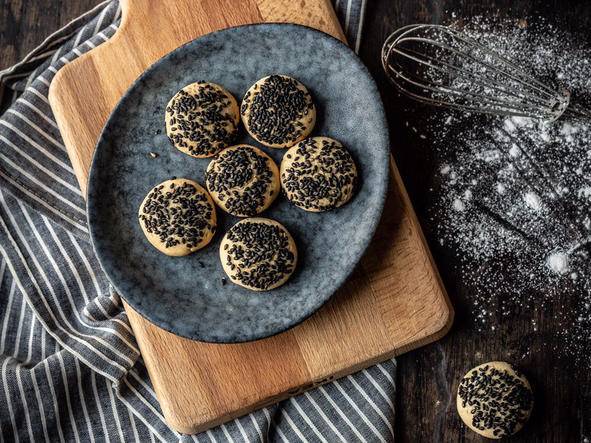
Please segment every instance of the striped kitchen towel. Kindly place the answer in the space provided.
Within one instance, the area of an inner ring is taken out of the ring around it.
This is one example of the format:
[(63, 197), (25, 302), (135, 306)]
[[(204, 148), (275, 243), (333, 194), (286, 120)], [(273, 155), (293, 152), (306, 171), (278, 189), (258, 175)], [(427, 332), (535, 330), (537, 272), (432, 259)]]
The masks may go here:
[[(0, 202), (0, 441), (124, 441), (302, 441), (393, 441), (393, 434), (396, 361), (389, 361), (235, 420), (198, 435), (179, 435), (165, 424), (119, 297), (112, 292), (88, 242), (84, 202), (47, 99), (48, 88), (55, 73), (64, 65), (107, 40), (115, 33), (120, 20), (121, 10), (118, 1), (108, 0), (53, 34), (19, 63), (0, 72)], [(335, 6), (352, 46), (359, 48), (365, 0), (336, 0)]]

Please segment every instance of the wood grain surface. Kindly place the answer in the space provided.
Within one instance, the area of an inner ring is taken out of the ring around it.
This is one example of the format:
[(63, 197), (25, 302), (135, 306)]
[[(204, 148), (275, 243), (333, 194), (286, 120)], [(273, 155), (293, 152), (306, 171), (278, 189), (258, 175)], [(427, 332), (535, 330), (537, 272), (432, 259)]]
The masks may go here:
[[(325, 308), (299, 326), (285, 333), (258, 342), (235, 345), (217, 345), (182, 339), (155, 326), (124, 304), (166, 420), (176, 430), (186, 433), (198, 432), (270, 403), (435, 340), (447, 332), (451, 324), (453, 313), (393, 159), (390, 194), (376, 238), (354, 275)], [(111, 109), (135, 78), (157, 59), (185, 42), (204, 34), (226, 27), (265, 21), (290, 21), (317, 28), (345, 40), (329, 0), (203, 0), (196, 2), (192, 0), (124, 0), (122, 4), (122, 22), (117, 32), (109, 41), (70, 63), (58, 72), (50, 86), (49, 99), (82, 189), (86, 190), (86, 183), (95, 143)]]
[[(433, 168), (428, 153), (417, 149), (404, 138), (404, 114), (397, 107), (397, 95), (382, 74), (379, 58), (381, 45), (388, 34), (397, 27), (416, 22), (437, 22), (447, 18), (454, 12), (460, 18), (480, 14), (510, 15), (519, 18), (528, 15), (540, 16), (564, 26), (588, 33), (591, 28), (591, 5), (590, 1), (534, 0), (367, 0), (367, 9), (360, 55), (377, 81), (386, 105), (391, 131), (400, 137), (393, 147), (393, 152), (445, 283), (456, 310), (456, 320), (451, 332), (438, 342), (407, 353), (397, 358), (398, 362), (395, 433), (397, 442), (420, 442), (443, 441), (448, 442), (485, 441), (463, 427), (458, 418), (452, 401), (459, 378), (468, 368), (480, 362), (497, 359), (510, 359), (530, 349), (534, 350), (516, 361), (534, 384), (537, 405), (532, 420), (524, 430), (508, 441), (515, 442), (581, 442), (591, 434), (591, 372), (586, 368), (557, 357), (554, 353), (540, 351), (548, 339), (560, 331), (559, 320), (552, 312), (528, 311), (499, 323), (495, 331), (478, 332), (469, 310), (472, 297), (458, 270), (459, 259), (439, 244), (430, 228), (436, 223), (427, 217), (429, 186), (429, 172)], [(0, 67), (6, 67), (17, 61), (59, 26), (95, 5), (100, 0), (77, 0), (56, 2), (52, 0), (0, 0)], [(531, 336), (531, 320), (538, 322), (539, 330)]]

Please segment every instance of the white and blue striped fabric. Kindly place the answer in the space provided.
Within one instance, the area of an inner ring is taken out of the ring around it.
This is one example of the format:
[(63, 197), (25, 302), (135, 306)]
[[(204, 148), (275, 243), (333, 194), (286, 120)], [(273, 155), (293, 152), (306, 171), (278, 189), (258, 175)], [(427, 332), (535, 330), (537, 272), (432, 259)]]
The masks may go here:
[[(0, 441), (100, 442), (107, 441), (209, 441), (213, 442), (316, 441), (324, 442), (394, 441), (395, 360), (386, 362), (197, 435), (180, 435), (168, 427), (164, 421), (119, 297), (111, 291), (88, 242), (84, 200), (47, 100), (48, 88), (53, 77), (62, 66), (109, 39), (118, 27), (121, 11), (117, 0), (108, 0), (49, 37), (19, 64), (0, 72), (0, 98), (3, 110), (0, 121)], [(365, 0), (337, 0), (335, 6), (352, 46), (359, 47)]]

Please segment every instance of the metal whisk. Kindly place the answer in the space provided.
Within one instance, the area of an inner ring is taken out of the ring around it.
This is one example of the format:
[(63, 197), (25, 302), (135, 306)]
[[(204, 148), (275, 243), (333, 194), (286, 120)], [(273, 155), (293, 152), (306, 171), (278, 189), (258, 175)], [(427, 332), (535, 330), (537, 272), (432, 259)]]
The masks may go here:
[(513, 62), (473, 39), (452, 28), (440, 25), (417, 24), (400, 28), (387, 39), (382, 49), (382, 64), (389, 78), (401, 92), (414, 99), (429, 104), (488, 114), (530, 117), (550, 121), (556, 120), (566, 112), (579, 116), (591, 117), (591, 112), (570, 104), (570, 92), (566, 90), (556, 91), (534, 78)]

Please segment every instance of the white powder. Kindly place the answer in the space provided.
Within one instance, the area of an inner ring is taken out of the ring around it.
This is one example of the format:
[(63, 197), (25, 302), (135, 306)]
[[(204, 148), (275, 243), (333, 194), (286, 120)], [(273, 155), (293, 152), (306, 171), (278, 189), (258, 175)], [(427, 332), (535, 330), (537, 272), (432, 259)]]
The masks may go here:
[(546, 132), (542, 132), (539, 134), (542, 141), (546, 142), (550, 142), (551, 140), (551, 136)]
[(535, 120), (531, 119), (533, 118), (518, 116), (513, 116), (515, 117), (511, 117), (511, 120), (516, 126), (521, 127), (527, 126), (531, 127), (535, 125)]
[(569, 272), (569, 264), (568, 255), (563, 252), (554, 252), (549, 255), (546, 261), (547, 265), (551, 271), (557, 274), (563, 275)]
[[(533, 316), (549, 302), (558, 327), (552, 334), (556, 339), (549, 350), (583, 359), (591, 368), (591, 189), (591, 121), (573, 120), (565, 116), (555, 122), (545, 123), (525, 117), (491, 117), (439, 109), (423, 121), (413, 115), (412, 125), (428, 136), (425, 145), (439, 163), (439, 174), (434, 174), (427, 228), (431, 230), (441, 250), (455, 256), (459, 265), (460, 280), (472, 309), (472, 320), (479, 330), (486, 331), (517, 316)], [(513, 21), (493, 24), (487, 19), (476, 18), (465, 32), (510, 59), (556, 90), (565, 87), (570, 90), (572, 99), (580, 106), (591, 108), (591, 49), (564, 32), (540, 21), (535, 28), (518, 28)]]
[(539, 196), (534, 192), (529, 191), (525, 193), (524, 198), (526, 205), (535, 211), (540, 211), (542, 208), (542, 204)]
[(458, 198), (455, 198), (453, 202), (453, 209), (459, 212), (463, 211), (465, 210), (465, 206), (463, 202)]
[(579, 132), (579, 128), (568, 122), (565, 122), (560, 130), (560, 134), (568, 137), (569, 136), (571, 137), (578, 132)]
[(509, 118), (504, 121), (504, 128), (506, 131), (511, 133), (515, 131), (516, 129), (516, 127), (510, 118)]
[(587, 199), (591, 199), (591, 186), (587, 185), (582, 187), (577, 191), (578, 196)]
[(510, 151), (509, 149), (509, 154), (513, 157), (517, 157), (520, 155), (520, 151), (519, 147), (515, 144), (512, 144)]
[(501, 156), (501, 152), (497, 149), (489, 149), (491, 150), (486, 150), (478, 153), (476, 154), (478, 158), (488, 163), (494, 162), (498, 160)]

